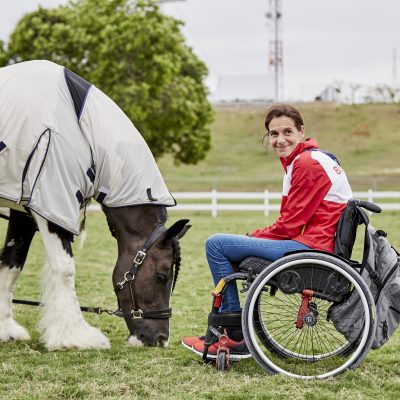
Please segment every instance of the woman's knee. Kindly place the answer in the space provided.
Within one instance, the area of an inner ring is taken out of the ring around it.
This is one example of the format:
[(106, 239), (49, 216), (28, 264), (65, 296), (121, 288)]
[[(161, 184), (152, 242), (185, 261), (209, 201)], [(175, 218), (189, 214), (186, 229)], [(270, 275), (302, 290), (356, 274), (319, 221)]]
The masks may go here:
[(222, 233), (217, 233), (208, 237), (207, 241), (206, 239), (205, 245), (206, 253), (208, 254), (211, 252), (213, 252), (221, 250), (223, 242), (227, 235)]

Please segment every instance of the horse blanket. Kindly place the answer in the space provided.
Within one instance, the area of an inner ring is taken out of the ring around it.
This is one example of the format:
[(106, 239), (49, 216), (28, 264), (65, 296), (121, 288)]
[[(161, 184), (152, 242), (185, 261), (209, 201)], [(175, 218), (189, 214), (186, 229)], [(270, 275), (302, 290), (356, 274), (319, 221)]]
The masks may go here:
[(168, 190), (148, 146), (136, 128), (120, 108), (107, 96), (97, 88), (64, 67), (48, 61), (30, 61), (0, 68), (0, 205), (10, 201), (36, 212), (46, 219), (75, 234), (79, 234), (80, 211), (88, 199), (93, 197), (99, 202), (109, 207), (115, 207), (148, 204), (174, 206), (176, 202)]

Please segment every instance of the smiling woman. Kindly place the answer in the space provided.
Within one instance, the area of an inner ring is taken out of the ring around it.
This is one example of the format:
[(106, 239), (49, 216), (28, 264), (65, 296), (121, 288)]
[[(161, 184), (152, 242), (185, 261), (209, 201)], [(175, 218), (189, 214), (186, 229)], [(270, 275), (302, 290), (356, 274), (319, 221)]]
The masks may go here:
[[(216, 286), (223, 278), (233, 273), (233, 266), (248, 257), (258, 257), (273, 261), (277, 260), (290, 251), (312, 249), (333, 252), (335, 230), (341, 214), (347, 203), (352, 197), (352, 192), (345, 173), (338, 163), (335, 157), (320, 150), (316, 139), (304, 139), (305, 130), (303, 120), (299, 112), (291, 105), (279, 104), (270, 108), (265, 119), (265, 125), (269, 144), (279, 158), (285, 170), (280, 216), (272, 225), (254, 230), (249, 235), (216, 234), (209, 237), (206, 243), (206, 257)], [(219, 312), (228, 314), (232, 320), (240, 321), (241, 309), (236, 284), (232, 280), (227, 286)], [(242, 359), (250, 356), (245, 344), (240, 324), (227, 327), (231, 359)], [(204, 353), (204, 337), (185, 337), (182, 344), (199, 355)], [(208, 357), (214, 359), (218, 356), (219, 341), (208, 348)]]
[(280, 106), (272, 108), (268, 114), (265, 121), (265, 126), (267, 130), (266, 136), (273, 149), (278, 156), (279, 157), (286, 157), (290, 155), (298, 144), (304, 140), (304, 132), (305, 130), (302, 118), (300, 114), (294, 107), (287, 105), (280, 105)]
[(292, 119), (283, 116), (279, 118), (274, 118), (269, 125), (270, 125), (271, 129), (269, 133), (269, 140), (272, 147), (276, 154), (281, 158), (285, 158), (289, 156), (300, 142), (304, 139), (304, 126), (300, 126), (302, 127), (298, 131)]

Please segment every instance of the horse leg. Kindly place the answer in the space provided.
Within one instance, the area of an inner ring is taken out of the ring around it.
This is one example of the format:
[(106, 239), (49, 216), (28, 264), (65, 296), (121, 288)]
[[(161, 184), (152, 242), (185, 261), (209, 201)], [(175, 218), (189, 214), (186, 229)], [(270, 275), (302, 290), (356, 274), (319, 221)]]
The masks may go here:
[(4, 247), (0, 254), (0, 342), (5, 342), (13, 340), (28, 340), (30, 337), (27, 331), (13, 319), (12, 308), (12, 304), (13, 290), (17, 279), (23, 268), (32, 239), (36, 231), (36, 224), (32, 217), (28, 215), (14, 210), (10, 210), (10, 217)]
[(42, 301), (44, 305), (40, 328), (42, 332), (42, 337), (46, 347), (51, 350), (70, 348), (86, 349), (93, 348), (110, 348), (109, 340), (98, 329), (91, 326), (85, 321), (82, 315), (75, 290), (75, 264), (71, 246), (73, 235), (65, 230), (46, 220), (37, 214), (33, 213), (39, 228), (44, 245), (47, 258), (43, 271), (42, 284)]

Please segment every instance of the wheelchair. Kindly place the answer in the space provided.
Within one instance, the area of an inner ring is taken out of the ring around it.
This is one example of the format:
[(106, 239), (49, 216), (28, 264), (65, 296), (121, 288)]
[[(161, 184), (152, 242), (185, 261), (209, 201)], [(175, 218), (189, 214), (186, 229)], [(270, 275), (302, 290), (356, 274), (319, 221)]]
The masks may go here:
[[(339, 221), (335, 239), (335, 254), (316, 250), (298, 251), (288, 253), (279, 260), (272, 262), (261, 258), (249, 257), (242, 261), (235, 272), (222, 279), (213, 290), (212, 308), (208, 320), (203, 360), (207, 361), (207, 353), (210, 345), (219, 341), (219, 346), (216, 359), (216, 367), (220, 372), (229, 369), (230, 358), (226, 328), (241, 326), (248, 349), (255, 360), (268, 374), (282, 373), (288, 376), (303, 379), (321, 379), (331, 377), (350, 369), (356, 369), (366, 356), (374, 338), (376, 327), (374, 300), (369, 288), (360, 275), (364, 264), (350, 259), (358, 226), (362, 223), (368, 224), (368, 218), (363, 208), (373, 213), (382, 211), (377, 205), (364, 201), (352, 199), (348, 203)], [(348, 298), (355, 290), (362, 301), (362, 316), (355, 321), (347, 321), (354, 326), (352, 337), (347, 337), (338, 330), (330, 318), (330, 310)], [(226, 287), (231, 281), (241, 280), (246, 299), (241, 313), (218, 314)]]

